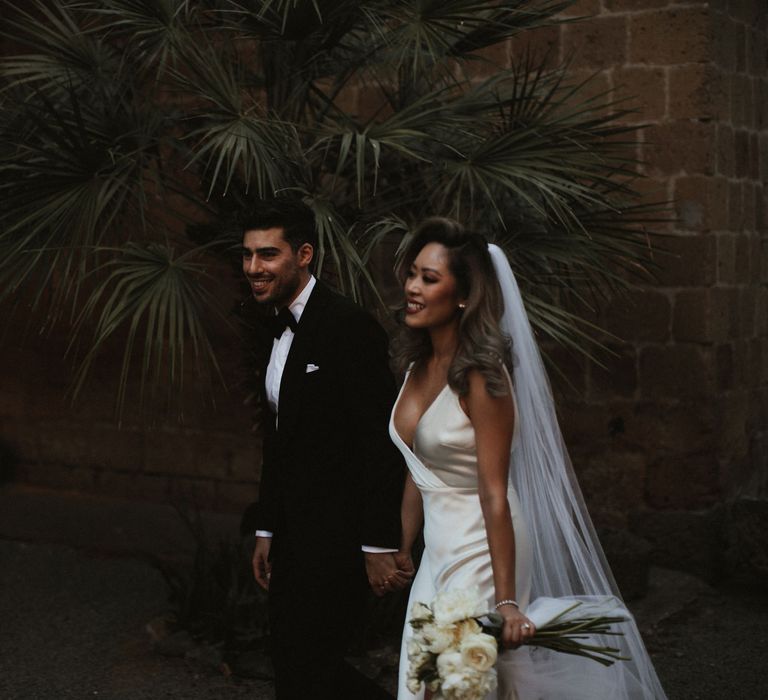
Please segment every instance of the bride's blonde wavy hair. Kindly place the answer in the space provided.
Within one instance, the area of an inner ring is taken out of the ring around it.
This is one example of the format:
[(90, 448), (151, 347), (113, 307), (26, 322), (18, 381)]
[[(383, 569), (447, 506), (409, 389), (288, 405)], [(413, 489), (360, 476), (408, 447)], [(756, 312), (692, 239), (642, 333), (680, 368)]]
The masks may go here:
[[(511, 372), (511, 340), (500, 331), (500, 322), (503, 312), (502, 295), (485, 238), (479, 234), (467, 231), (461, 224), (451, 219), (440, 217), (432, 217), (423, 221), (413, 233), (395, 269), (399, 281), (404, 285), (410, 267), (422, 248), (430, 243), (439, 243), (448, 250), (449, 268), (456, 280), (458, 293), (466, 302), (466, 308), (459, 312), (458, 346), (448, 372), (448, 385), (462, 397), (468, 392), (468, 373), (475, 368), (485, 377), (488, 392), (494, 396), (509, 395), (509, 386), (504, 370), (504, 364)], [(393, 358), (398, 369), (402, 374), (412, 363), (416, 369), (427, 360), (432, 351), (430, 335), (427, 329), (412, 329), (402, 323), (394, 344)], [(405, 301), (399, 310), (404, 311)]]

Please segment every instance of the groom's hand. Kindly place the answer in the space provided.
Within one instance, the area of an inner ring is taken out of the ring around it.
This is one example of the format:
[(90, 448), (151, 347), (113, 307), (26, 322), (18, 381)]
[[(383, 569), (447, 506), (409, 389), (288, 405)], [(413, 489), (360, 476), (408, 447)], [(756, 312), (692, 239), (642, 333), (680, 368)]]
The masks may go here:
[(408, 580), (412, 579), (415, 574), (415, 569), (411, 554), (408, 552), (401, 551), (393, 553), (393, 557), (400, 573), (408, 578)]
[(269, 561), (269, 556), (272, 538), (266, 537), (256, 537), (256, 543), (252, 561), (254, 576), (258, 584), (267, 591), (269, 587), (269, 580), (271, 573), (271, 564)]
[(393, 553), (374, 553), (366, 552), (364, 555), (368, 580), (375, 595), (381, 596), (390, 591), (401, 589), (408, 585), (412, 575), (399, 569)]

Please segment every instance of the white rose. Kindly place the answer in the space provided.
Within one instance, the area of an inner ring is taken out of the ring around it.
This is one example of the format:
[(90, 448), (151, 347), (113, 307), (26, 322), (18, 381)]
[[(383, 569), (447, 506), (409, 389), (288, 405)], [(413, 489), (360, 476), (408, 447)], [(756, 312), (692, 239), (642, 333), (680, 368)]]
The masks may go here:
[(455, 632), (455, 639), (458, 644), (467, 636), (478, 634), (483, 630), (480, 625), (473, 617), (456, 623), (454, 624)]
[(462, 672), (463, 667), (462, 654), (457, 651), (447, 651), (440, 654), (437, 658), (437, 669), (440, 677), (444, 679), (453, 674)]
[(448, 700), (458, 700), (469, 697), (478, 697), (475, 692), (477, 684), (471, 674), (456, 672), (450, 674), (444, 678), (441, 687), (441, 694)]
[(498, 652), (496, 640), (492, 636), (481, 633), (466, 636), (462, 641), (460, 646), (460, 650), (464, 664), (477, 671), (483, 673), (492, 668), (497, 659)]
[(410, 618), (411, 621), (429, 621), (432, 617), (432, 612), (428, 605), (417, 601), (412, 606)]
[(440, 627), (434, 624), (426, 624), (421, 630), (426, 648), (433, 653), (440, 654), (455, 643), (454, 626)]
[(432, 606), (435, 622), (442, 627), (458, 621), (481, 615), (485, 612), (486, 605), (479, 595), (477, 587), (467, 589), (455, 589), (441, 592), (437, 594)]

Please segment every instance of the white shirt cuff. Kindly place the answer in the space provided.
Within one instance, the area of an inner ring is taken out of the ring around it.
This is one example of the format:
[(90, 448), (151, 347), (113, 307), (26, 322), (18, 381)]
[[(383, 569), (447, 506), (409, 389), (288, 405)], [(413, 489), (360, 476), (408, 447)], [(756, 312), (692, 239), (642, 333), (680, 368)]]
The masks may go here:
[(366, 553), (378, 554), (381, 553), (394, 553), (399, 550), (396, 549), (381, 547), (362, 545), (362, 551)]
[(269, 531), (263, 530), (256, 530), (255, 535), (257, 537), (273, 538), (273, 533)]

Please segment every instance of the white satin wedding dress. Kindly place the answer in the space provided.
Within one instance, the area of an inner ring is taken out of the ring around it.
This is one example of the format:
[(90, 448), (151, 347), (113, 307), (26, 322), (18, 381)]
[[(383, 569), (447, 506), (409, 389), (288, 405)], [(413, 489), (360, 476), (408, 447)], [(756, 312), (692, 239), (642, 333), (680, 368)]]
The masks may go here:
[[(405, 443), (395, 428), (394, 417), (399, 397), (393, 409), (389, 427), (391, 438), (403, 454), (412, 477), (423, 498), (425, 551), (411, 589), (408, 611), (416, 601), (429, 603), (439, 591), (454, 589), (465, 589), (477, 586), (490, 611), (494, 609), (495, 597), (488, 541), (478, 494), (477, 463), (474, 428), (461, 406), (457, 394), (446, 385), (420, 419), (415, 432), (412, 449)], [(487, 700), (600, 700), (623, 697), (649, 697), (641, 691), (625, 695), (626, 679), (614, 668), (606, 669), (593, 661), (528, 647), (522, 647), (500, 655), (497, 665), (499, 687), (487, 696)], [(516, 554), (516, 596), (523, 613), (530, 602), (532, 545), (516, 492), (510, 483), (508, 495), (515, 536)], [(398, 700), (417, 700), (424, 697), (424, 691), (414, 696), (406, 686), (408, 666), (407, 644), (413, 630), (406, 621), (401, 649)], [(513, 445), (518, 437), (517, 420)]]

